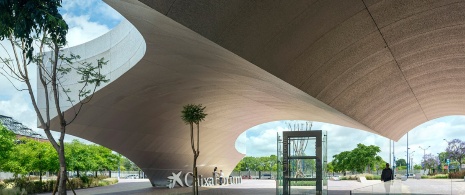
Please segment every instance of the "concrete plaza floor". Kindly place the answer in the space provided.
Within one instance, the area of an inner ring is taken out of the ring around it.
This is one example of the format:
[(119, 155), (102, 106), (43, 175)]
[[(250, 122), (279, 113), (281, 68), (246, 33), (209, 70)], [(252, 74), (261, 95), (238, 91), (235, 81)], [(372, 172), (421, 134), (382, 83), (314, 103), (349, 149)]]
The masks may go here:
[[(398, 194), (465, 194), (465, 180), (435, 179), (422, 179), (420, 180), (410, 179), (406, 181), (397, 180), (391, 188), (391, 193)], [(119, 183), (115, 185), (95, 188), (76, 190), (76, 193), (80, 195), (101, 194), (178, 194), (192, 194), (192, 188), (184, 187), (177, 187), (172, 189), (164, 188), (154, 188), (147, 179), (121, 179)], [(257, 195), (271, 195), (276, 194), (276, 184), (274, 180), (243, 180), (242, 184), (207, 187), (201, 187), (199, 190), (201, 195), (246, 195), (250, 194)], [(328, 195), (349, 195), (352, 190), (353, 194), (385, 194), (384, 188), (384, 184), (379, 181), (368, 181), (362, 183), (355, 181), (328, 181)], [(308, 188), (298, 194), (314, 194), (314, 188)]]

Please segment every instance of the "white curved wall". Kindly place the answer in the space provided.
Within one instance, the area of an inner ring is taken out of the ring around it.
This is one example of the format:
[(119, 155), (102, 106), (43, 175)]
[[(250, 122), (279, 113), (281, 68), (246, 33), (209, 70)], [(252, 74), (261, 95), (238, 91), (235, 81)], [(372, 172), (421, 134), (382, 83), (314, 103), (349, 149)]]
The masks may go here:
[[(105, 75), (109, 82), (103, 83), (96, 89), (97, 91), (108, 85), (108, 84), (117, 79), (141, 60), (146, 51), (146, 45), (143, 37), (131, 23), (124, 18), (118, 25), (107, 33), (95, 39), (80, 45), (64, 49), (61, 53), (69, 56), (70, 54), (79, 55), (80, 59), (73, 64), (73, 68), (84, 62), (92, 63), (93, 65), (97, 65), (97, 60), (103, 58), (109, 62), (102, 68), (101, 73)], [(63, 78), (61, 82), (65, 89), (69, 89), (72, 91), (68, 95), (74, 102), (75, 105), (78, 101), (79, 90), (82, 88), (83, 84), (77, 83), (81, 80), (81, 76), (74, 71), (72, 71)], [(45, 102), (44, 89), (38, 77), (37, 83), (38, 95), (38, 105), (42, 113), (45, 113)], [(72, 107), (71, 102), (67, 101), (67, 95), (61, 92), (60, 108), (65, 111)], [(52, 118), (56, 116), (56, 111), (55, 107), (50, 107), (51, 117)], [(49, 56), (52, 54), (48, 53), (45, 55)], [(64, 64), (65, 67), (69, 65)], [(49, 57), (44, 58), (48, 59)]]

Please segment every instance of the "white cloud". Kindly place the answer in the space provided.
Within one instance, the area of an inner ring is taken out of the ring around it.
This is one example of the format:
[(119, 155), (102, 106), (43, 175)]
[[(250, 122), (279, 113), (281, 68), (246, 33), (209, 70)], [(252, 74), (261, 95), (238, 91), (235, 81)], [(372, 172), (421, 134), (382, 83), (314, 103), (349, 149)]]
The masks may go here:
[(78, 0), (80, 1), (72, 0), (64, 0), (62, 3), (62, 7), (66, 12), (70, 12), (77, 8), (79, 8), (83, 9), (91, 7), (91, 6), (96, 4), (99, 2), (101, 2), (101, 0)]
[(78, 16), (74, 16), (66, 14), (62, 16), (66, 21), (70, 27), (67, 36), (68, 46), (71, 47), (87, 42), (96, 38), (106, 33), (110, 30), (107, 26), (94, 22), (90, 22), (90, 16), (86, 15)]

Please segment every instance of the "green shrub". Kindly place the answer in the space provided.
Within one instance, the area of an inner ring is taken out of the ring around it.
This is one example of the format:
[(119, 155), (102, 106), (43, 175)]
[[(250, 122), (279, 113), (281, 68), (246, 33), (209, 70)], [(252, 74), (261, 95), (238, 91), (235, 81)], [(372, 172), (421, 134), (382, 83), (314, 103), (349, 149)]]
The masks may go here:
[(47, 180), (43, 182), (43, 186), (44, 192), (52, 192), (54, 187), (56, 183), (56, 180)]
[(116, 184), (118, 181), (116, 178), (105, 178), (107, 179), (100, 180), (98, 184), (98, 186), (104, 186)]
[(338, 179), (343, 180), (357, 180), (357, 176), (355, 175), (346, 176), (348, 175), (344, 176), (343, 176)]
[(92, 178), (89, 178), (88, 187), (98, 187), (99, 183), (99, 179), (94, 177), (90, 177)]
[(291, 184), (289, 185), (294, 186), (316, 186), (316, 181), (291, 181)]
[(432, 177), (435, 179), (448, 179), (449, 177), (449, 175), (447, 174), (438, 174)]
[(100, 180), (103, 180), (109, 178), (107, 175), (99, 175), (96, 177)]
[(24, 189), (22, 190), (18, 188), (14, 187), (16, 188), (10, 188), (0, 189), (0, 194), (3, 195), (11, 195), (24, 194), (28, 194)]
[[(0, 182), (0, 195), (19, 194), (34, 194), (46, 192), (52, 192), (56, 183), (56, 180), (44, 180), (43, 182), (37, 181), (32, 181), (25, 177), (21, 178), (9, 179)], [(115, 178), (108, 178), (101, 180), (97, 178), (92, 177), (90, 178), (85, 176), (83, 177), (70, 179), (66, 184), (66, 188), (69, 189), (73, 188), (74, 189), (94, 187), (110, 185), (117, 183), (119, 181)], [(80, 179), (83, 178), (87, 183)]]
[(381, 176), (379, 175), (365, 175), (365, 178), (368, 180), (381, 180)]
[(67, 187), (65, 188), (70, 189), (71, 189), (71, 187), (74, 189), (85, 188), (85, 184), (83, 182), (80, 178), (73, 178), (68, 181), (70, 182), (67, 182)]
[(79, 178), (82, 182), (83, 186), (86, 186), (86, 188), (89, 182), (89, 177), (88, 177), (84, 175), (84, 176), (79, 177)]

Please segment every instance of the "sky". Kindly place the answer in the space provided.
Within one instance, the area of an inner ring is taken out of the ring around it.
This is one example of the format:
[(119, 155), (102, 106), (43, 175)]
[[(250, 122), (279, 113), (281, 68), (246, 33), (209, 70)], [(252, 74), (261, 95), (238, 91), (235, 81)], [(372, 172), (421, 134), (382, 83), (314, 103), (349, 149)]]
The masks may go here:
[[(106, 33), (115, 26), (122, 20), (122, 16), (106, 4), (99, 0), (64, 0), (60, 11), (70, 28), (67, 37), (69, 47), (81, 44), (96, 38)], [(461, 132), (465, 130), (465, 116), (447, 116), (427, 122), (415, 128), (409, 132), (409, 146), (413, 152), (413, 164), (419, 164), (424, 152), (435, 154), (444, 151), (447, 146), (446, 140), (458, 139), (465, 140), (465, 134)], [(341, 152), (354, 149), (358, 143), (369, 145), (375, 145), (380, 147), (382, 152), (379, 154), (385, 161), (389, 161), (389, 140), (381, 136), (360, 130), (319, 122), (314, 122), (312, 130), (326, 130), (328, 133), (328, 160), (331, 161), (332, 156)], [(256, 126), (241, 134), (236, 141), (236, 148), (248, 156), (268, 156), (276, 153), (276, 132), (281, 132), (287, 128), (286, 121), (275, 121)], [(0, 114), (12, 117), (27, 126), (41, 134), (45, 135), (42, 130), (36, 128), (36, 116), (27, 93), (16, 90), (6, 78), (0, 75)], [(398, 141), (394, 143), (395, 147), (395, 155), (397, 159), (402, 158), (406, 159), (406, 135)], [(68, 134), (64, 141), (70, 141), (77, 138)], [(0, 55), (3, 56), (7, 55), (5, 50), (0, 49)], [(429, 148), (425, 151), (418, 147)], [(16, 85), (22, 87), (17, 82)]]

